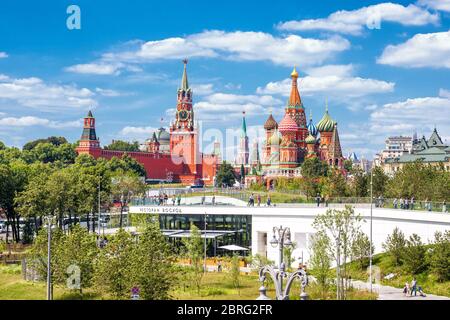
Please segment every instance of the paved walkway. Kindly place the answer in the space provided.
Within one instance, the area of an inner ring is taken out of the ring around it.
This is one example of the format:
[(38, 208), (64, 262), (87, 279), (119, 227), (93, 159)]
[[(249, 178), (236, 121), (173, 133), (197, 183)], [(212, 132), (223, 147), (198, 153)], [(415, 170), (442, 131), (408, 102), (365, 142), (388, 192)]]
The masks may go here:
[[(427, 297), (422, 297), (418, 295), (412, 297), (408, 295), (406, 297), (403, 293), (401, 289), (389, 286), (379, 285), (373, 285), (374, 292), (378, 292), (379, 295), (378, 300), (450, 300), (450, 297), (439, 296), (425, 293)], [(352, 281), (352, 287), (360, 289), (369, 289), (369, 282), (357, 281)]]

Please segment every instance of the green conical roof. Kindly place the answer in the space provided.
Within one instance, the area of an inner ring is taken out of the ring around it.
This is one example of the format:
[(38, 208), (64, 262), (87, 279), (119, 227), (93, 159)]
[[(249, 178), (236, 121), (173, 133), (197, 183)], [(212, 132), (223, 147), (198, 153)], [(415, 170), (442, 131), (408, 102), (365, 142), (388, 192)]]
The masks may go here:
[(93, 118), (93, 115), (90, 109), (87, 116), (89, 118)]
[(246, 137), (247, 135), (246, 121), (245, 118), (245, 112), (243, 112), (242, 128), (241, 129), (241, 137)]

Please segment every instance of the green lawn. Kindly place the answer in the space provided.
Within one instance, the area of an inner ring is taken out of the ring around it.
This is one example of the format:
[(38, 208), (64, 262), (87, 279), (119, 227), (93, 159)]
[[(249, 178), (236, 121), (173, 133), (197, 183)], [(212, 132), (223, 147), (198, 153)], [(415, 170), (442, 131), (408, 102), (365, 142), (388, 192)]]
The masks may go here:
[[(200, 293), (195, 288), (187, 286), (175, 288), (171, 293), (172, 299), (201, 300), (213, 300), (217, 299), (228, 300), (255, 300), (259, 295), (259, 291), (260, 283), (256, 274), (246, 275), (242, 274), (240, 278), (240, 286), (239, 290), (233, 287), (229, 276), (226, 272), (220, 273), (208, 273), (203, 277)], [(0, 300), (42, 300), (46, 299), (46, 287), (45, 282), (32, 282), (23, 280), (20, 271), (20, 266), (14, 265), (12, 266), (0, 266)], [(98, 299), (103, 298), (88, 289), (82, 297), (77, 293), (57, 286), (54, 287), (54, 300)], [(318, 288), (314, 284), (310, 284), (307, 289), (311, 299), (334, 299), (334, 290), (332, 287), (323, 297)], [(362, 299), (376, 299), (376, 296), (364, 291), (353, 291), (349, 293), (349, 299), (361, 300)], [(299, 299), (300, 288), (298, 282), (295, 282), (291, 290), (291, 300)], [(272, 282), (265, 285), (268, 289), (267, 294), (273, 300), (275, 296)]]

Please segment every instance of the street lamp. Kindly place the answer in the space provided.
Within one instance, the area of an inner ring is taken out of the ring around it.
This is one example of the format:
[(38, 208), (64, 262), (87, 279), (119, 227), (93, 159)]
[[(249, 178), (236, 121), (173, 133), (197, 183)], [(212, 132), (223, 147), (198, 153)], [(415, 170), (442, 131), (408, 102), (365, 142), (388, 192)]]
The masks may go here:
[(51, 281), (52, 283), (51, 274), (51, 231), (52, 227), (55, 223), (55, 216), (53, 215), (48, 215), (43, 217), (48, 231), (48, 242), (47, 251), (48, 249), (47, 256), (47, 300), (52, 300), (53, 296), (52, 294)]
[(370, 287), (370, 291), (371, 293), (373, 289), (372, 280), (372, 262), (373, 264), (372, 257), (372, 232), (373, 204), (373, 164), (371, 170), (370, 189), (370, 236), (369, 243), (370, 241), (369, 254), (369, 275)]
[(207, 240), (206, 238), (207, 222), (208, 215), (205, 211), (204, 220), (204, 273), (206, 273), (206, 268), (207, 250)]
[[(304, 289), (308, 283), (308, 277), (306, 271), (302, 268), (290, 274), (286, 273), (286, 266), (283, 260), (283, 254), (284, 246), (291, 247), (292, 245), (290, 228), (281, 226), (273, 228), (273, 236), (270, 243), (273, 248), (279, 247), (279, 266), (277, 271), (273, 266), (265, 266), (260, 269), (259, 276), (260, 282), (262, 283), (259, 289), (260, 295), (256, 300), (267, 300), (269, 299), (266, 294), (266, 289), (263, 282), (266, 280), (266, 275), (269, 275), (273, 280), (275, 288), (277, 300), (289, 300), (289, 294), (292, 284), (295, 279), (299, 279), (301, 283), (301, 287), (300, 296), (301, 300), (307, 300), (308, 296)], [(283, 290), (283, 278), (287, 278), (286, 286)]]
[(292, 246), (290, 228), (286, 227), (287, 228), (283, 228), (281, 225), (280, 227), (273, 227), (273, 236), (270, 242), (271, 246), (274, 248), (279, 247), (279, 267), (280, 271), (283, 265), (283, 254), (284, 246), (288, 247)]

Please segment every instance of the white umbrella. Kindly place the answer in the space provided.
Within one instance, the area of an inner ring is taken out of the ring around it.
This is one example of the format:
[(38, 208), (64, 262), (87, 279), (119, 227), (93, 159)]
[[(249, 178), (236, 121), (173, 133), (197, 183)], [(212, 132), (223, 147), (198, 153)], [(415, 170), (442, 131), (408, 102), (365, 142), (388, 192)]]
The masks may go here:
[(223, 249), (231, 251), (248, 251), (249, 249), (247, 248), (235, 245), (226, 245), (224, 246), (218, 247), (219, 249)]

